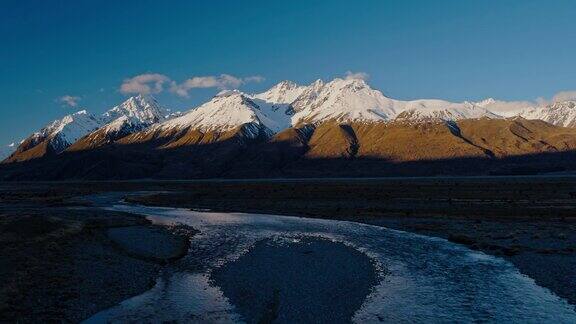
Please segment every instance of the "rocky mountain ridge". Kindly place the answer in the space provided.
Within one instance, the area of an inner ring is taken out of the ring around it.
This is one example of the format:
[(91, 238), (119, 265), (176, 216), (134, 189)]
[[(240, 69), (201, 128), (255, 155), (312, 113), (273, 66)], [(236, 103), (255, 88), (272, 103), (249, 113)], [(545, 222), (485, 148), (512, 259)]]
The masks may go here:
[[(46, 160), (78, 161), (79, 156), (91, 158), (68, 167), (78, 168), (83, 177), (107, 178), (108, 171), (92, 165), (104, 157), (123, 166), (142, 163), (134, 160), (144, 156), (149, 159), (142, 168), (119, 176), (130, 178), (136, 175), (148, 177), (207, 177), (242, 174), (259, 176), (275, 173), (297, 173), (293, 165), (299, 165), (302, 169), (319, 168), (323, 161), (360, 160), (364, 163), (394, 165), (449, 160), (499, 160), (517, 157), (573, 151), (576, 140), (576, 104), (569, 102), (559, 102), (540, 107), (527, 107), (507, 116), (492, 111), (502, 111), (501, 102), (491, 99), (478, 102), (455, 103), (433, 99), (405, 101), (388, 98), (361, 79), (336, 79), (327, 83), (318, 80), (305, 87), (285, 80), (263, 93), (249, 95), (237, 90), (224, 90), (205, 103), (182, 114), (170, 116), (152, 97), (136, 96), (96, 117), (82, 111), (53, 122), (24, 141), (3, 164), (8, 165), (23, 161)], [(375, 174), (383, 170), (371, 166), (368, 170)], [(77, 176), (63, 170), (64, 178)], [(225, 170), (220, 168), (235, 165)]]

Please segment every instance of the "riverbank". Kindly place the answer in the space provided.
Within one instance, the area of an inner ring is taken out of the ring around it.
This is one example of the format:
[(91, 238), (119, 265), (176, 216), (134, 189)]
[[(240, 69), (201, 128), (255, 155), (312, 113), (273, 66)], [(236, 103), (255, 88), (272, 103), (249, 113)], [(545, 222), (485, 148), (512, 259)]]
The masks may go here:
[[(181, 232), (175, 235), (173, 230), (153, 225), (143, 217), (122, 213), (90, 209), (71, 209), (58, 207), (30, 208), (17, 209), (12, 206), (1, 205), (0, 214), (0, 275), (3, 279), (0, 284), (0, 321), (5, 322), (78, 322), (101, 310), (108, 308), (125, 299), (144, 292), (154, 285), (162, 265), (185, 254), (188, 246), (188, 237)], [(140, 243), (147, 240), (147, 244)]]

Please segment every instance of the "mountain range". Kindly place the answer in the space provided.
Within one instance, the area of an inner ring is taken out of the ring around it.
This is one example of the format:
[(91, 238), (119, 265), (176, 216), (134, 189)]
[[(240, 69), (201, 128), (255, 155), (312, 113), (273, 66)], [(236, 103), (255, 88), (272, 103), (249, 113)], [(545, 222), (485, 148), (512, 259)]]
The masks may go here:
[(576, 146), (576, 102), (568, 101), (539, 105), (527, 104), (514, 110), (509, 109), (510, 104), (490, 98), (482, 101), (457, 103), (433, 99), (405, 101), (389, 98), (360, 79), (335, 79), (329, 82), (318, 80), (306, 86), (284, 80), (263, 93), (249, 94), (236, 90), (223, 90), (207, 102), (184, 113), (171, 114), (151, 96), (137, 95), (97, 116), (83, 110), (50, 123), (21, 142), (12, 154), (3, 161), (0, 170), (0, 179), (61, 179), (254, 177), (424, 175), (457, 174), (488, 174), (559, 171), (571, 169), (572, 151)]

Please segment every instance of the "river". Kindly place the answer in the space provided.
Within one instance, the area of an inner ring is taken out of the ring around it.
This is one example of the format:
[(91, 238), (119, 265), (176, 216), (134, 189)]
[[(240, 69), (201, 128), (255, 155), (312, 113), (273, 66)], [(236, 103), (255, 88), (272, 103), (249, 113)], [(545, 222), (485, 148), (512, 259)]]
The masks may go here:
[[(269, 302), (270, 294), (264, 292), (270, 286), (275, 286), (275, 304), (271, 308), (278, 323), (312, 318), (301, 314), (317, 311), (319, 318), (327, 319), (347, 307), (354, 307), (352, 322), (533, 322), (576, 323), (576, 313), (574, 307), (522, 274), (510, 262), (444, 240), (355, 222), (243, 213), (222, 213), (172, 208), (148, 207), (116, 203), (102, 208), (144, 215), (156, 224), (185, 224), (198, 229), (200, 233), (192, 237), (188, 255), (162, 272), (153, 288), (141, 295), (131, 298), (112, 308), (94, 315), (87, 323), (112, 322), (155, 322), (164, 321), (233, 323), (255, 320), (249, 311)], [(287, 274), (277, 286), (270, 278), (283, 273)], [(256, 284), (262, 285), (254, 295), (249, 289)], [(351, 298), (332, 298), (344, 291)], [(318, 295), (307, 300), (301, 296)], [(247, 299), (253, 306), (241, 304)], [(370, 283), (368, 291), (363, 283)], [(354, 284), (345, 286), (349, 279)], [(372, 278), (366, 272), (374, 272)], [(304, 255), (314, 257), (307, 260)]]

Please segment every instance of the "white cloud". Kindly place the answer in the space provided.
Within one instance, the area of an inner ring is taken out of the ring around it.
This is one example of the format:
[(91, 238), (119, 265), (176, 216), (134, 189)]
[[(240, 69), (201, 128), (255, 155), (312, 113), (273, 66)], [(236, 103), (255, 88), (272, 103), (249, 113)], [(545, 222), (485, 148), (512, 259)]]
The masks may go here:
[(237, 88), (246, 83), (253, 82), (261, 82), (265, 79), (260, 76), (251, 76), (244, 78), (240, 78), (227, 74), (222, 74), (219, 76), (199, 76), (190, 78), (179, 84), (173, 81), (172, 80), (170, 91), (182, 97), (188, 97), (190, 89), (201, 88), (217, 88), (222, 90), (224, 89)]
[(194, 76), (180, 83), (172, 80), (166, 75), (154, 73), (148, 73), (135, 76), (124, 80), (120, 88), (120, 92), (124, 94), (156, 94), (164, 91), (166, 86), (169, 84), (169, 91), (181, 97), (188, 97), (190, 89), (201, 88), (213, 88), (224, 89), (237, 88), (246, 83), (256, 83), (264, 81), (264, 77), (256, 75), (243, 78), (236, 77), (228, 74), (222, 74), (218, 76)]
[(573, 91), (562, 91), (555, 94), (552, 99), (552, 102), (558, 102), (563, 101), (576, 100), (576, 90), (571, 90)]
[(164, 83), (171, 81), (167, 76), (160, 74), (150, 73), (148, 74), (143, 74), (135, 76), (131, 78), (125, 79), (120, 88), (120, 92), (124, 94), (154, 94), (162, 92), (164, 89)]
[(78, 102), (82, 99), (80, 97), (68, 95), (67, 95), (60, 97), (58, 101), (70, 107), (76, 107), (78, 106)]
[(346, 80), (357, 79), (363, 80), (365, 81), (369, 79), (369, 74), (364, 72), (357, 72), (347, 71), (345, 74), (345, 78)]
[(218, 87), (221, 89), (236, 88), (240, 87), (245, 82), (243, 79), (235, 77), (231, 75), (226, 74), (222, 74), (219, 78), (220, 83)]

